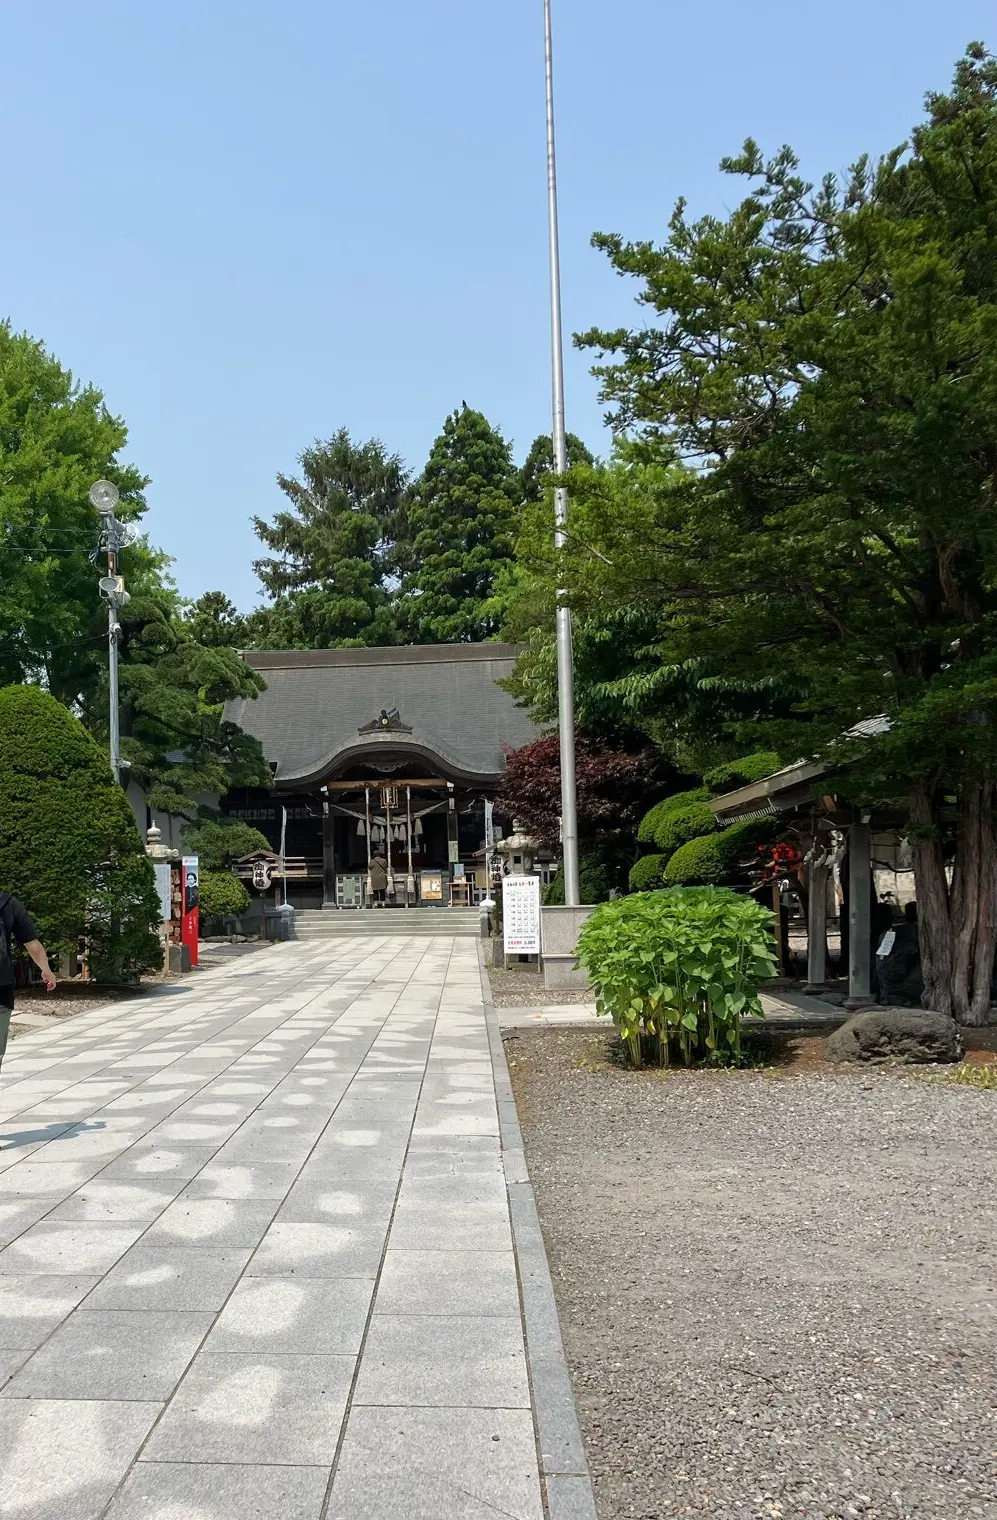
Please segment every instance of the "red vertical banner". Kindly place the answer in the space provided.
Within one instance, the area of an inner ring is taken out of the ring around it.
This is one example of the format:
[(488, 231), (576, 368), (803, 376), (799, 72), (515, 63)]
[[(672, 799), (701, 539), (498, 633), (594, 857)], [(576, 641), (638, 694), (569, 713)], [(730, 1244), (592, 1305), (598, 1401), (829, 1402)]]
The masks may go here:
[(188, 946), (191, 966), (196, 966), (198, 962), (199, 918), (198, 901), (199, 867), (198, 856), (182, 857), (181, 866), (182, 913), (181, 942)]

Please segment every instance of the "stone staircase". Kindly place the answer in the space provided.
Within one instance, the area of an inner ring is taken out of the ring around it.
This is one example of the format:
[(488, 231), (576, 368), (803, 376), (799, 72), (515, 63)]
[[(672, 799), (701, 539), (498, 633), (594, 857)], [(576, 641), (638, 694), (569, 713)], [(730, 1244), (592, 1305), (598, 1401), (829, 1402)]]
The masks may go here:
[(409, 908), (400, 907), (375, 909), (301, 909), (295, 913), (295, 933), (298, 940), (320, 939), (363, 935), (445, 936), (477, 937), (480, 932), (480, 917), (477, 907), (437, 907)]

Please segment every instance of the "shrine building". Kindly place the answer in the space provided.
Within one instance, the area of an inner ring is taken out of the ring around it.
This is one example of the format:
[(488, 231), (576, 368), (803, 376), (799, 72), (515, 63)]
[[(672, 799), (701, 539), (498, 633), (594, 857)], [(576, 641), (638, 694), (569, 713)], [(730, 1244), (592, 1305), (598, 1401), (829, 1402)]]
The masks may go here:
[(283, 831), (289, 902), (300, 908), (361, 906), (370, 858), (378, 854), (388, 867), (387, 901), (422, 905), (473, 902), (487, 887), (486, 808), (496, 797), (508, 753), (538, 737), (538, 727), (499, 682), (512, 674), (518, 651), (512, 644), (486, 643), (299, 651), (249, 651), (242, 657), (268, 684), (258, 698), (229, 701), (224, 716), (261, 741), (273, 778), (270, 790), (232, 790), (223, 801), (223, 811), (260, 829), (278, 855)]

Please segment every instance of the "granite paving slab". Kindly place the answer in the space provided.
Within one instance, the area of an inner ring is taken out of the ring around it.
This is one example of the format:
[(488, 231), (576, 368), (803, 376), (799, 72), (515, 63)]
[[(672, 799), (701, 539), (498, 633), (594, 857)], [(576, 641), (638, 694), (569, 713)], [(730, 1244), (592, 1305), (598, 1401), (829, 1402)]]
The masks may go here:
[(542, 1489), (501, 1136), (475, 941), (387, 935), (273, 946), (58, 1025), (25, 1030), (7, 1055), (0, 1098), (0, 1520), (475, 1520), (541, 1520)]

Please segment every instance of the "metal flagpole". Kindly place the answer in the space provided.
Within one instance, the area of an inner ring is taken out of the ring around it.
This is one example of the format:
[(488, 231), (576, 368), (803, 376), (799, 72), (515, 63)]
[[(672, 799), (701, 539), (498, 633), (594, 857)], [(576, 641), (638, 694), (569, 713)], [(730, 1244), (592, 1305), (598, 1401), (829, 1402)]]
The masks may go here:
[[(571, 614), (559, 591), (556, 615), (556, 628), (563, 862), (566, 906), (580, 904), (575, 757), (573, 665)], [(567, 470), (563, 353), (554, 118), (551, 0), (544, 0), (546, 77), (547, 146), (552, 355), (552, 435), (555, 473), (562, 476)], [(554, 491), (555, 545), (559, 549), (565, 544), (568, 503), (567, 489), (559, 485)]]

